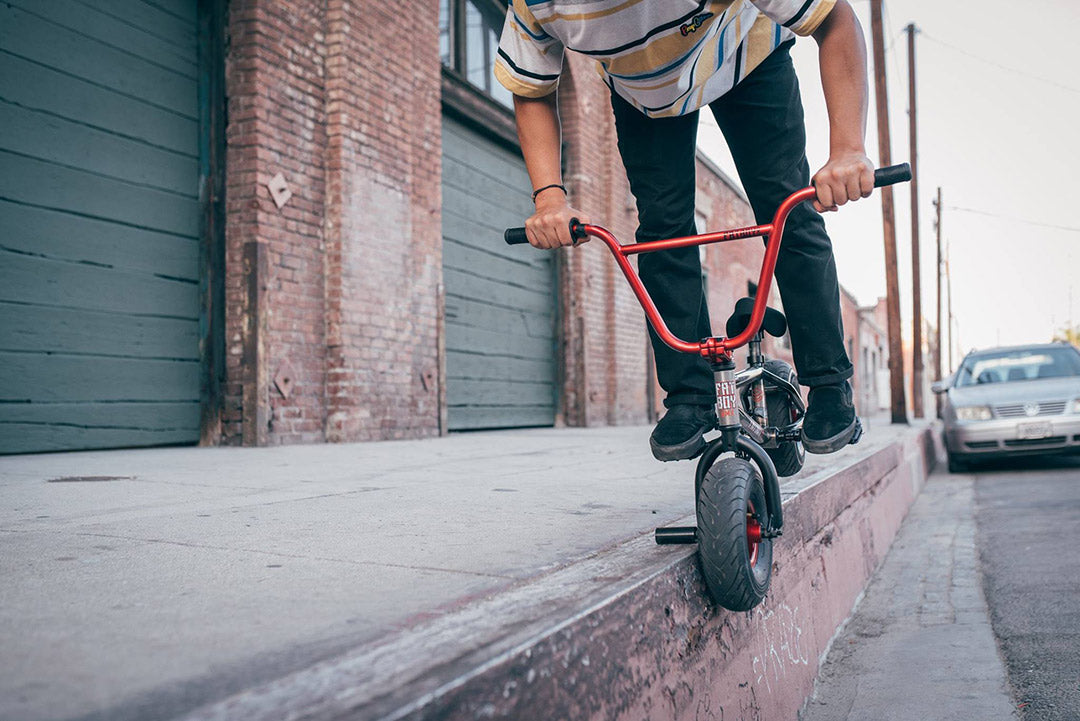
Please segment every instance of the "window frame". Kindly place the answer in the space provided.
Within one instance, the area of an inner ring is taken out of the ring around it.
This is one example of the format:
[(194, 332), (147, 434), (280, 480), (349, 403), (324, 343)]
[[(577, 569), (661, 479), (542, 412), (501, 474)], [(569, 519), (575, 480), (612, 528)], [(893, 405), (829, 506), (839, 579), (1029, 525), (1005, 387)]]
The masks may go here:
[(470, 82), (461, 69), (467, 66), (465, 34), (466, 5), (486, 6), (487, 10), (493, 13), (505, 14), (509, 3), (502, 0), (448, 0), (450, 17), (449, 50), (451, 65), (443, 64), (440, 52), (442, 102), (444, 112), (449, 112), (457, 119), (512, 149), (520, 151), (513, 111), (493, 98), (483, 89)]

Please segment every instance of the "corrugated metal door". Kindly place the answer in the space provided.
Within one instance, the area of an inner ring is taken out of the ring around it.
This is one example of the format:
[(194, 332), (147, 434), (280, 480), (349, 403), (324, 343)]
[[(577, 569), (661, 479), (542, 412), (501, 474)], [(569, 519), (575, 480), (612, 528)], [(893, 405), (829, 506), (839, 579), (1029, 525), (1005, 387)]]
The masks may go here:
[(0, 453), (196, 442), (199, 435), (199, 129), (196, 3), (192, 0), (151, 3), (113, 0), (13, 0), (0, 5)]
[(553, 425), (555, 415), (556, 380), (555, 303), (553, 255), (520, 246), (505, 246), (501, 234), (506, 227), (520, 225), (532, 211), (529, 180), (520, 154), (514, 154), (455, 121), (443, 117), (443, 254), (446, 309), (447, 397), (450, 430)]

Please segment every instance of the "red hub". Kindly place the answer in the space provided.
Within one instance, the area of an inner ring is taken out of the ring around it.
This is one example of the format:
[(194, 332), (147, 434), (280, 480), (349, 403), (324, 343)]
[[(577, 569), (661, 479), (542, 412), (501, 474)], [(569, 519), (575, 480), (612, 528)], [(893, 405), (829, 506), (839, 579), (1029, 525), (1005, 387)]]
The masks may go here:
[(758, 557), (759, 548), (762, 538), (762, 525), (755, 519), (753, 504), (748, 502), (748, 508), (746, 526), (747, 543), (750, 563), (751, 567), (755, 567)]

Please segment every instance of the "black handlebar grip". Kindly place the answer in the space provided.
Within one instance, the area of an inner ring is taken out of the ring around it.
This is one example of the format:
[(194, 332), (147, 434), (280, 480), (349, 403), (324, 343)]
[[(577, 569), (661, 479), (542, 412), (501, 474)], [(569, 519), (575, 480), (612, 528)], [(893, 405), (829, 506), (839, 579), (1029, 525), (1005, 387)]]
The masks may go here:
[(894, 165), (877, 169), (874, 174), (874, 187), (877, 188), (903, 182), (910, 181), (912, 177), (910, 165), (906, 163)]
[(583, 225), (581, 223), (578, 218), (575, 217), (571, 219), (569, 229), (575, 247), (578, 242), (587, 238), (588, 236)]
[[(511, 245), (528, 243), (525, 227), (515, 227), (504, 230), (504, 239), (507, 244)], [(585, 239), (588, 236), (578, 218), (572, 218), (570, 222), (570, 232), (575, 246), (578, 241)]]
[(510, 245), (521, 244), (527, 244), (528, 240), (525, 227), (515, 227), (506, 229), (504, 233), (504, 239), (506, 243)]

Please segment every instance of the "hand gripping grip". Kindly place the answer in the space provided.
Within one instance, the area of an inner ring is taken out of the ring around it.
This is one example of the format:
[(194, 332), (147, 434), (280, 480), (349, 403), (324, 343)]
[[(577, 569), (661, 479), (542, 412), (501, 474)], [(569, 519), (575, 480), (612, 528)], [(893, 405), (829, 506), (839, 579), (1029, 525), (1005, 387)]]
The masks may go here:
[[(528, 243), (525, 227), (515, 227), (506, 229), (504, 233), (504, 239), (507, 244), (511, 245)], [(575, 245), (580, 240), (584, 239), (586, 235), (582, 226), (577, 218), (572, 218), (570, 222), (570, 233)]]

